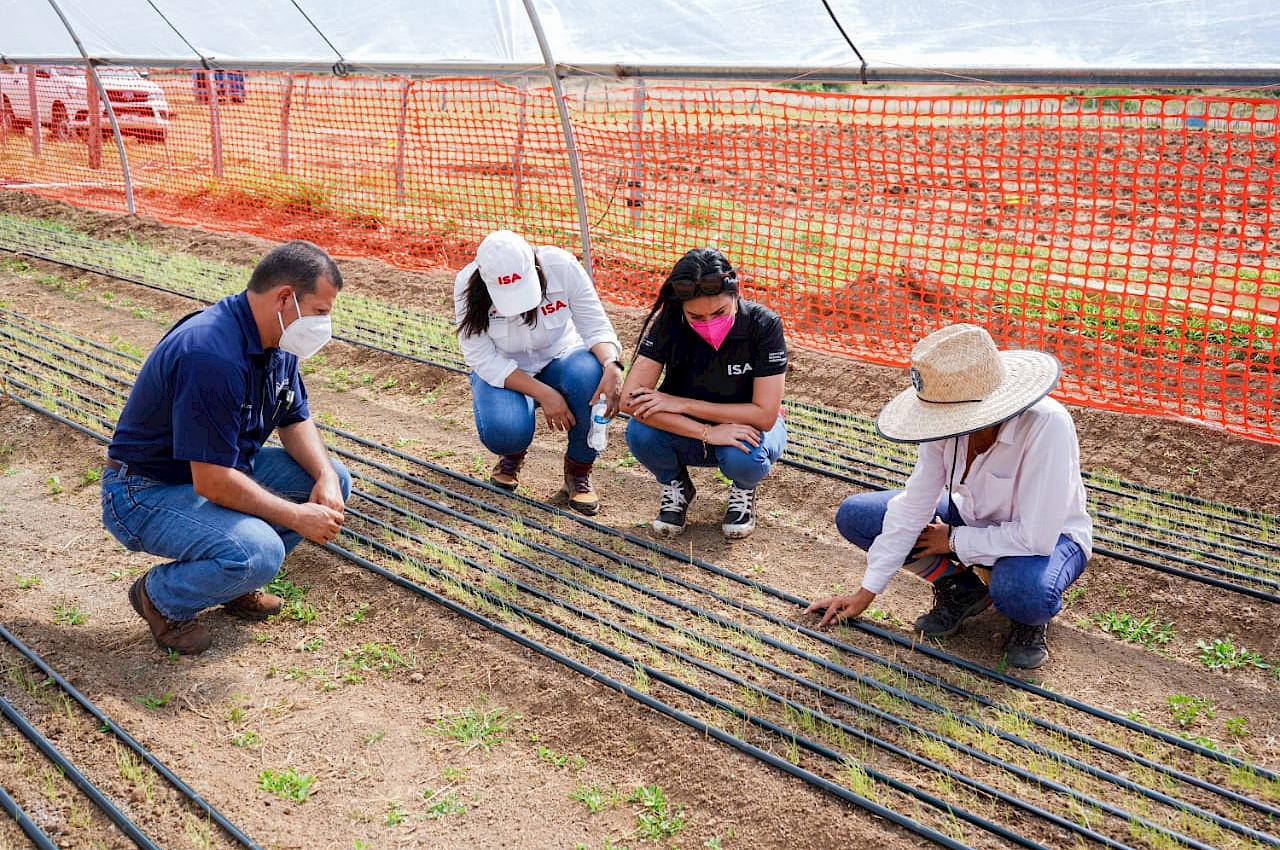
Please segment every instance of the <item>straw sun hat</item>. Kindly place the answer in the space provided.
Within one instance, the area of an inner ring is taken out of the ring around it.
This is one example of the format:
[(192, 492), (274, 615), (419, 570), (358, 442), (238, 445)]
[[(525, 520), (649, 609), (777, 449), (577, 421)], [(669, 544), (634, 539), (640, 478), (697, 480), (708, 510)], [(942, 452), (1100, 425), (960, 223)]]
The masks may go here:
[(912, 350), (911, 380), (913, 385), (886, 404), (875, 422), (880, 434), (891, 441), (917, 443), (959, 436), (1006, 421), (1035, 404), (1049, 392), (1060, 377), (1061, 365), (1052, 355), (1032, 350), (999, 351), (986, 329), (970, 324), (955, 324), (939, 330), (919, 341)]

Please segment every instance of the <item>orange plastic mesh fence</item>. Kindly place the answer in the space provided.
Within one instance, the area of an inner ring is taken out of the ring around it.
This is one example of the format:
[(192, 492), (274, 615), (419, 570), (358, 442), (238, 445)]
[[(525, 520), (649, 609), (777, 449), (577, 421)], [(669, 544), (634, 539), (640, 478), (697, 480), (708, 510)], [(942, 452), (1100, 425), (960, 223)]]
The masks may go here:
[[(782, 312), (792, 341), (878, 363), (905, 365), (914, 340), (945, 324), (963, 319), (987, 325), (1002, 346), (1047, 349), (1065, 364), (1058, 397), (1087, 405), (1194, 419), (1261, 440), (1277, 442), (1277, 319), (1280, 312), (1280, 200), (1276, 191), (1276, 101), (1243, 97), (1035, 94), (970, 96), (816, 93), (746, 88), (570, 81), (569, 112), (581, 163), (597, 285), (615, 302), (647, 306), (669, 266), (690, 246), (720, 245), (740, 270), (746, 294)], [(505, 225), (538, 242), (582, 250), (568, 152), (552, 93), (545, 85), (476, 80), (333, 77), (256, 73), (213, 80), (191, 72), (155, 71), (149, 76), (164, 92), (168, 114), (161, 131), (123, 121), (131, 179), (139, 214), (277, 239), (308, 238), (341, 255), (375, 255), (407, 267), (461, 266), (487, 231)], [(52, 139), (47, 128), (37, 157), (30, 133), (9, 116), (0, 146), (0, 183), (98, 208), (124, 209), (124, 177), (112, 138), (93, 151), (87, 131)]]

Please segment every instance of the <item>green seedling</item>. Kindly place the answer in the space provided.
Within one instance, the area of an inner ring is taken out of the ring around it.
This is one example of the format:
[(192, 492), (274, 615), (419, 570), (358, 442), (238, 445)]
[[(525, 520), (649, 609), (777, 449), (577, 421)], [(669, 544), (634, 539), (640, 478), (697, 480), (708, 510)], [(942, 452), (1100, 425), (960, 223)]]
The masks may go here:
[(1180, 727), (1186, 728), (1196, 723), (1202, 714), (1205, 718), (1214, 718), (1214, 700), (1182, 694), (1175, 694), (1166, 698), (1171, 714)]
[(1229, 670), (1244, 666), (1252, 666), (1262, 669), (1271, 667), (1259, 653), (1249, 651), (1243, 646), (1236, 647), (1230, 639), (1216, 639), (1211, 643), (1197, 640), (1197, 647), (1201, 650), (1199, 658), (1201, 662), (1211, 669), (1220, 669)]
[(505, 741), (518, 714), (510, 713), (503, 709), (479, 710), (473, 707), (469, 707), (462, 712), (451, 717), (440, 718), (429, 732), (449, 738), (469, 747), (478, 747), (487, 750)]
[(45, 482), (51, 495), (56, 495), (63, 492), (59, 477), (56, 475), (49, 475)]
[(33, 589), (39, 587), (42, 581), (41, 577), (33, 575), (29, 576), (24, 576), (17, 573), (16, 578), (19, 589), (26, 590)]
[(252, 748), (258, 746), (261, 742), (260, 736), (256, 733), (250, 730), (246, 730), (232, 739), (232, 742), (235, 746), (243, 748)]
[(1224, 726), (1227, 733), (1230, 737), (1238, 739), (1248, 737), (1247, 721), (1245, 717), (1233, 717), (1224, 721)]
[(616, 799), (616, 791), (602, 788), (597, 782), (590, 785), (583, 785), (569, 795), (570, 799), (583, 803), (591, 814), (597, 813), (613, 803)]
[(274, 794), (282, 799), (301, 803), (305, 801), (313, 791), (316, 780), (314, 776), (298, 774), (294, 768), (290, 767), (283, 770), (267, 769), (262, 770), (259, 775), (259, 785), (260, 789)]
[(309, 585), (298, 585), (286, 578), (285, 574), (282, 569), (273, 580), (266, 587), (267, 592), (279, 596), (287, 601), (297, 601), (302, 600), (309, 589)]
[(645, 785), (637, 788), (627, 796), (627, 801), (639, 803), (642, 809), (636, 815), (637, 823), (636, 836), (644, 840), (664, 841), (679, 833), (685, 827), (683, 806), (671, 807), (662, 788), (657, 785)]
[(167, 692), (161, 696), (156, 696), (150, 693), (140, 697), (134, 698), (146, 708), (150, 710), (156, 710), (168, 704), (175, 695), (171, 692)]
[(567, 767), (575, 772), (585, 767), (587, 761), (580, 755), (562, 754), (539, 744), (537, 752), (538, 758), (549, 763), (557, 768)]
[(1139, 617), (1123, 612), (1106, 611), (1092, 615), (1092, 621), (1102, 630), (1114, 635), (1127, 642), (1134, 643), (1149, 649), (1170, 642), (1176, 634), (1171, 623), (1166, 622), (1162, 623), (1155, 620), (1149, 615)]
[(53, 622), (58, 625), (71, 626), (84, 625), (87, 621), (87, 616), (81, 612), (76, 606), (67, 604), (57, 604), (54, 609), (54, 613)]
[(443, 793), (428, 788), (423, 791), (422, 795), (428, 804), (424, 812), (424, 816), (429, 819), (438, 820), (450, 814), (459, 814), (465, 812), (466, 808), (453, 792)]
[(408, 820), (410, 816), (403, 808), (399, 802), (393, 801), (388, 806), (387, 812), (384, 818), (384, 823), (389, 826), (393, 826), (401, 824)]
[(100, 469), (89, 467), (81, 474), (80, 482), (82, 486), (87, 486), (99, 482), (101, 478)]

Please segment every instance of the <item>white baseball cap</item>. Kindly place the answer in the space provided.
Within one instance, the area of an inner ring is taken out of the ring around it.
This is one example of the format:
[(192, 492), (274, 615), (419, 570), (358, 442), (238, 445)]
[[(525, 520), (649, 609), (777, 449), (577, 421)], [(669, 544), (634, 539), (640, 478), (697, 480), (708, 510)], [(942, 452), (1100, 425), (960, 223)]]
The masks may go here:
[(504, 317), (518, 316), (538, 306), (542, 300), (542, 290), (535, 263), (533, 249), (525, 239), (510, 230), (497, 230), (486, 236), (479, 245), (477, 253), (477, 266), (497, 312)]

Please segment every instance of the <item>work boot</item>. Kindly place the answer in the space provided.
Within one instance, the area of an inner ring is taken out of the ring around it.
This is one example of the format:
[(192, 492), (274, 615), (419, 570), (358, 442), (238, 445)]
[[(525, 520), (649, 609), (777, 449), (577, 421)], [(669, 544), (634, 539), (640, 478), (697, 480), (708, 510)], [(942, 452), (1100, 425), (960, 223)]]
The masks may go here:
[(1046, 623), (1036, 626), (1010, 621), (1011, 631), (1005, 645), (1005, 658), (1011, 666), (1024, 669), (1034, 669), (1039, 667), (1047, 660)]
[(591, 478), (593, 463), (572, 461), (566, 454), (564, 458), (564, 493), (568, 498), (568, 505), (575, 511), (593, 517), (599, 510), (599, 499), (593, 488)]
[(260, 621), (280, 613), (282, 609), (284, 600), (280, 597), (260, 590), (254, 590), (228, 602), (224, 603), (224, 609), (230, 614), (244, 619)]
[(181, 621), (168, 619), (154, 607), (146, 592), (144, 575), (136, 580), (131, 586), (128, 592), (129, 601), (136, 612), (148, 623), (156, 643), (162, 649), (171, 650), (184, 655), (198, 654), (208, 649), (212, 641), (211, 635), (207, 628), (194, 619)]
[(686, 470), (682, 468), (680, 476), (663, 485), (659, 511), (651, 526), (655, 532), (664, 537), (675, 537), (684, 530), (689, 506), (696, 495), (696, 490)]
[(931, 610), (917, 619), (913, 625), (918, 632), (931, 637), (947, 637), (955, 634), (965, 620), (979, 613), (991, 604), (987, 586), (970, 570), (966, 569), (960, 572), (945, 576), (932, 583), (934, 604)]
[(508, 491), (516, 491), (518, 484), (518, 476), (528, 450), (501, 456), (491, 471), (489, 482), (495, 486)]
[(751, 534), (756, 526), (753, 511), (754, 490), (740, 488), (735, 485), (730, 488), (727, 508), (722, 525), (722, 532), (725, 538), (730, 540), (745, 538)]

